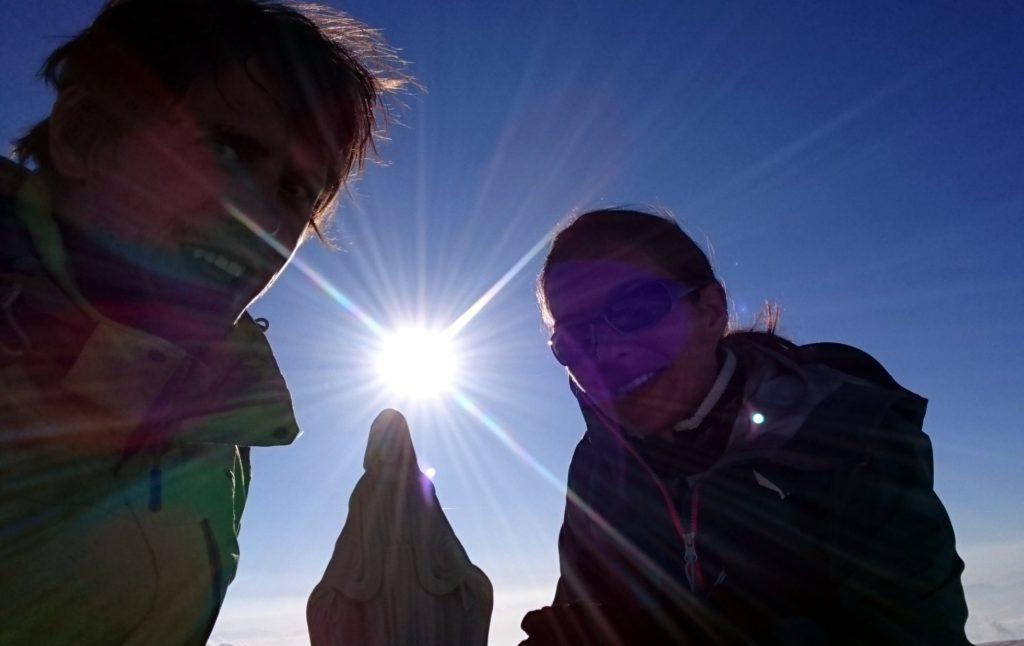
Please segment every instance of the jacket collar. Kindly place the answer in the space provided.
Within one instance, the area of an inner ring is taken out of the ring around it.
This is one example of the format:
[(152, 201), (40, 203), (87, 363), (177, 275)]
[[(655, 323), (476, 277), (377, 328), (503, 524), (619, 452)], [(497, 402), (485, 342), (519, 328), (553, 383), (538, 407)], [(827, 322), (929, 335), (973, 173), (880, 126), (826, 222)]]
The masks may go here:
[(741, 407), (732, 427), (727, 458), (743, 458), (758, 454), (769, 454), (790, 440), (805, 423), (812, 412), (844, 382), (841, 374), (823, 365), (803, 365), (775, 350), (755, 345), (736, 348), (746, 377)]
[(736, 370), (736, 357), (728, 348), (723, 348), (721, 354), (723, 358), (721, 367), (717, 376), (710, 389), (692, 416), (678, 422), (673, 426), (673, 430), (677, 432), (693, 430), (700, 426), (709, 413), (717, 406)]
[(57, 288), (61, 297), (95, 325), (60, 384), (63, 389), (90, 402), (109, 414), (113, 422), (134, 428), (149, 418), (161, 400), (178, 409), (189, 406), (185, 418), (177, 420), (176, 438), (187, 441), (255, 445), (289, 444), (299, 433), (287, 388), (261, 328), (246, 313), (223, 340), (217, 343), (203, 361), (198, 361), (182, 348), (162, 338), (106, 318), (87, 301), (75, 283), (45, 185), (36, 174), (24, 180), (15, 197), (15, 212), (25, 229), (46, 280)]

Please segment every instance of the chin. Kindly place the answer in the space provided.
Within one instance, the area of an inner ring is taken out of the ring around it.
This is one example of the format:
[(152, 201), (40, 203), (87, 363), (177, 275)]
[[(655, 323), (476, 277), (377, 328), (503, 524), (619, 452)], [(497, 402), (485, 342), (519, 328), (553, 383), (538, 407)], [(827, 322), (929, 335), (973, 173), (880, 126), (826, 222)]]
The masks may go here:
[(647, 436), (656, 433), (656, 429), (666, 428), (667, 424), (663, 420), (652, 418), (648, 415), (640, 414), (632, 414), (628, 411), (623, 411), (617, 415), (617, 419), (622, 426), (629, 429), (634, 433), (643, 436)]
[(623, 425), (645, 435), (654, 432), (649, 429), (665, 429), (669, 427), (676, 416), (674, 412), (666, 407), (664, 399), (657, 397), (654, 392), (638, 396), (628, 395), (619, 400), (612, 402), (615, 418)]

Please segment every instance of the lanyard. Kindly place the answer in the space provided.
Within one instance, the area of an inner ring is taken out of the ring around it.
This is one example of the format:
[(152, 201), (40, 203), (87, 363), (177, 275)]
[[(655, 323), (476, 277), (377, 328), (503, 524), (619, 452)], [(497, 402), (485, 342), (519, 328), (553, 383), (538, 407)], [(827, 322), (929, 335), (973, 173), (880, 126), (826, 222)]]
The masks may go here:
[[(703, 576), (696, 547), (699, 524), (699, 511), (700, 505), (699, 484), (695, 485), (690, 493), (689, 528), (683, 523), (671, 494), (660, 478), (630, 443), (622, 437), (618, 430), (611, 430), (614, 436), (644, 470), (654, 484), (661, 498), (665, 509), (669, 516), (673, 529), (683, 548), (684, 569), (691, 592), (699, 592), (703, 587)], [(617, 429), (610, 419), (595, 406), (593, 410), (607, 429)]]

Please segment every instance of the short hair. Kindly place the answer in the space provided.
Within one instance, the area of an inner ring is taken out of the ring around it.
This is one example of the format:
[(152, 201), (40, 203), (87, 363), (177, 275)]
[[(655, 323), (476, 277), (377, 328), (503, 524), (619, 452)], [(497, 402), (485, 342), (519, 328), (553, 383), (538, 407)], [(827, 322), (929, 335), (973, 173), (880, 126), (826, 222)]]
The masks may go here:
[[(330, 156), (328, 183), (315, 205), (310, 224), (320, 237), (332, 216), (337, 195), (350, 178), (362, 170), (367, 156), (376, 152), (375, 140), (388, 125), (390, 107), (386, 99), (414, 82), (396, 52), (386, 43), (379, 32), (342, 13), (316, 5), (289, 5), (259, 0), (109, 0), (91, 25), (50, 54), (39, 75), (60, 94), (73, 88), (83, 93), (82, 104), (76, 106), (70, 144), (85, 157), (102, 142), (114, 140), (132, 120), (159, 106), (182, 97), (195, 80), (211, 77), (228, 64), (258, 59), (285, 88), (286, 96), (279, 97), (290, 120), (313, 123)], [(22, 165), (31, 161), (46, 174), (57, 176), (49, 152), (49, 118), (40, 121), (15, 143), (14, 155)]]

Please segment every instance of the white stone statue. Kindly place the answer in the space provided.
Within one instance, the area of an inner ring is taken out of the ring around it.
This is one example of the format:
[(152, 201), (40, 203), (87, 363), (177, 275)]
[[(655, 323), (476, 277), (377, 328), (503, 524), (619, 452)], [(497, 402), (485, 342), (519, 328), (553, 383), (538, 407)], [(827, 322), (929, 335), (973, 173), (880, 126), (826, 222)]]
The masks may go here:
[(311, 646), (486, 646), (493, 601), (492, 585), (482, 570), (472, 564), (449, 524), (439, 504), (432, 483), (419, 469), (407, 422), (399, 412), (388, 409), (378, 415), (371, 427), (364, 463), (365, 472), (351, 495), (347, 518), (324, 576), (311, 593), (306, 610)]

